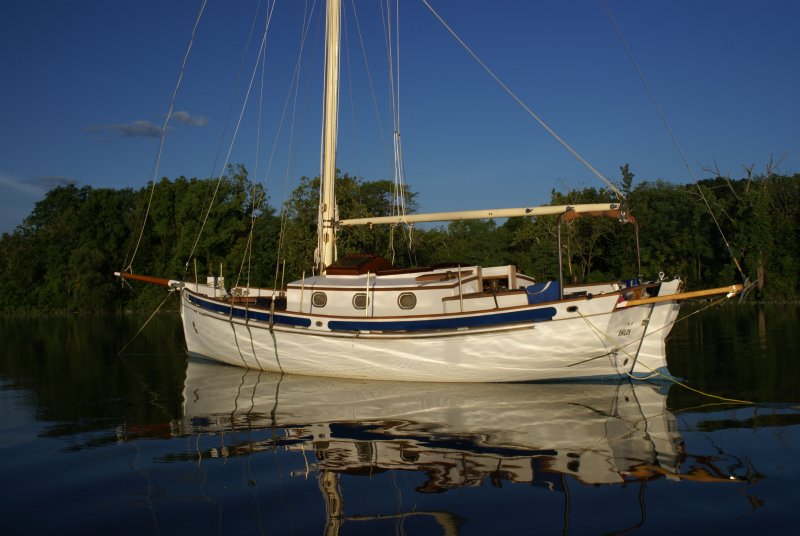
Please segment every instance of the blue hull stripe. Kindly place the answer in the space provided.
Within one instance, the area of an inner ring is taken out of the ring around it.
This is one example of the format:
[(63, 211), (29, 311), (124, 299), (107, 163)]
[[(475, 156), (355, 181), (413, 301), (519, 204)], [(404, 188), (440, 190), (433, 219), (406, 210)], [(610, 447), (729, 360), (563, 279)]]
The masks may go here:
[[(189, 293), (188, 298), (191, 303), (201, 308), (225, 315), (231, 315), (231, 309), (233, 317), (269, 322), (270, 316), (269, 312), (263, 312), (232, 307), (221, 303), (203, 300)], [(309, 327), (311, 324), (311, 320), (307, 318), (300, 318), (278, 314), (274, 314), (274, 324), (278, 324), (299, 327)]]
[[(474, 316), (461, 316), (445, 318), (436, 318), (421, 320), (367, 321), (362, 320), (350, 321), (328, 321), (328, 328), (333, 331), (402, 331), (447, 330), (508, 324), (550, 321), (556, 314), (556, 310), (553, 306), (534, 309)], [(204, 300), (189, 293), (188, 298), (191, 303), (201, 308), (225, 315), (231, 315), (238, 318), (269, 322), (270, 316), (268, 312), (238, 308), (217, 302)], [(312, 324), (309, 318), (275, 314), (273, 322), (277, 324), (298, 327), (308, 327)]]
[(549, 321), (556, 315), (556, 310), (553, 306), (543, 308), (485, 315), (464, 317), (460, 316), (441, 319), (416, 320), (378, 321), (330, 321), (327, 326), (333, 331), (405, 331), (454, 329), (518, 323)]

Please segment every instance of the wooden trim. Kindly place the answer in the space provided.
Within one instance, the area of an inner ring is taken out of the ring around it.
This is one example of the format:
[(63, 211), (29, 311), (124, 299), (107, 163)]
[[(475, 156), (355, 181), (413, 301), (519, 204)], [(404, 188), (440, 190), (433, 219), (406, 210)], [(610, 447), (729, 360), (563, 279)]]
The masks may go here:
[[(406, 292), (426, 292), (432, 290), (443, 290), (452, 289), (458, 286), (457, 275), (455, 278), (444, 281), (453, 281), (453, 284), (441, 285), (428, 285), (423, 283), (415, 285), (383, 287), (371, 285), (371, 292), (395, 292), (399, 291)], [(313, 289), (313, 291), (338, 292), (363, 292), (364, 286), (360, 285), (357, 286), (306, 286), (305, 289)], [(462, 285), (476, 281), (477, 277), (472, 277), (462, 280)], [(296, 285), (288, 285), (286, 290), (300, 290), (302, 286)], [(439, 282), (437, 279), (430, 282)], [(462, 272), (462, 276), (466, 273), (467, 272)]]
[(375, 272), (375, 276), (382, 276), (405, 275), (415, 273), (429, 272), (434, 269), (430, 267), (418, 267), (416, 268), (393, 268), (385, 270), (379, 270)]
[(729, 298), (741, 292), (743, 286), (738, 284), (725, 287), (673, 294), (625, 301), (618, 304), (618, 307), (629, 307), (646, 304), (670, 301), (676, 301), (699, 297), (727, 294)]
[[(227, 296), (222, 299), (227, 303), (237, 305), (241, 304), (248, 305), (257, 304), (257, 297), (253, 296), (233, 296), (227, 297)], [(264, 298), (269, 299), (269, 296)]]
[[(412, 286), (375, 287), (371, 286), (371, 293), (373, 288), (375, 292), (387, 292), (395, 291), (418, 292), (433, 290), (442, 290), (451, 289), (457, 285), (455, 284), (451, 285)], [(345, 287), (331, 286), (306, 286), (305, 290), (313, 289), (314, 292), (318, 291), (331, 292), (364, 292), (364, 284), (357, 286), (349, 286)], [(301, 286), (289, 285), (286, 290), (300, 290)]]
[[(417, 276), (415, 279), (418, 282), (434, 282), (454, 280), (459, 279), (459, 270), (453, 271), (448, 270), (447, 272), (442, 272)], [(471, 276), (473, 272), (472, 270), (462, 270), (460, 273), (461, 278)]]
[(369, 273), (374, 274), (379, 271), (390, 270), (394, 268), (391, 263), (380, 255), (370, 254), (349, 254), (340, 258), (327, 267), (325, 273), (330, 276), (343, 275), (361, 275)]
[(170, 280), (166, 278), (162, 278), (124, 272), (115, 272), (114, 276), (115, 275), (124, 279), (140, 281), (148, 283), (162, 286), (166, 287), (170, 287)]

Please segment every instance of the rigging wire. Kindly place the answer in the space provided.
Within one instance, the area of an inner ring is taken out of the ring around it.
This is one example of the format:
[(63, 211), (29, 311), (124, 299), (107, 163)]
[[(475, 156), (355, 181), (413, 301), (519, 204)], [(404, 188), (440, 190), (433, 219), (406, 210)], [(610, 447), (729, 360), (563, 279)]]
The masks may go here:
[[(359, 22), (358, 13), (355, 6), (355, 0), (351, 0), (353, 16), (361, 48), (364, 65), (371, 93), (373, 107), (379, 132), (383, 134), (384, 130), (382, 123), (374, 82), (374, 78), (371, 72), (366, 52), (367, 49), (364, 42), (363, 33)], [(383, 147), (388, 170), (391, 170), (388, 145), (384, 136), (382, 134), (380, 137)]]
[(118, 355), (122, 356), (124, 352), (127, 348), (139, 335), (149, 323), (161, 309), (166, 302), (172, 295), (176, 294), (176, 289), (170, 289), (167, 293), (165, 297), (161, 302), (151, 314), (140, 327), (138, 330), (122, 348), (118, 351)]
[[(394, 207), (396, 214), (404, 220), (407, 212), (406, 199), (406, 189), (404, 163), (402, 149), (401, 126), (401, 108), (400, 89), (401, 85), (400, 36), (400, 2), (397, 0), (396, 5), (396, 47), (396, 57), (397, 85), (396, 92), (397, 98), (395, 128), (395, 171), (396, 175), (395, 184)], [(413, 254), (412, 250), (413, 240), (413, 225), (406, 224), (405, 229), (407, 233), (407, 247), (410, 258)]]
[[(242, 259), (236, 281), (234, 286), (238, 286), (243, 272), (245, 263), (247, 264), (246, 281), (247, 288), (250, 287), (252, 252), (255, 230), (255, 223), (262, 204), (266, 200), (266, 195), (257, 197), (259, 193), (257, 189), (260, 158), (260, 151), (261, 125), (263, 114), (263, 109), (266, 63), (266, 52), (260, 56), (261, 57), (256, 59), (256, 64), (261, 63), (260, 67), (261, 77), (259, 91), (259, 110), (257, 118), (255, 153), (255, 161), (253, 173), (254, 178), (252, 186), (251, 203), (250, 227), (244, 253)], [(272, 2), (272, 6), (267, 8), (268, 13), (265, 24), (268, 29), (277, 0)], [(255, 19), (251, 30), (251, 36), (255, 24)], [(256, 14), (260, 11), (260, 1)]]
[(142, 226), (131, 256), (130, 261), (126, 260), (124, 264), (126, 265), (123, 271), (132, 271), (132, 266), (143, 236), (153, 199), (157, 177), (166, 137), (168, 124), (172, 116), (178, 92), (182, 82), (188, 60), (207, 1), (203, 0), (196, 18), (187, 48), (169, 106), (168, 112), (162, 127), (159, 144), (157, 151), (155, 160), (151, 174), (151, 187), (147, 207), (142, 222)]
[(654, 93), (647, 81), (631, 49), (620, 28), (616, 22), (605, 0), (601, 0), (604, 9), (622, 44), (640, 79), (645, 88), (648, 95), (672, 141), (684, 165), (688, 171), (699, 193), (701, 198), (706, 206), (735, 265), (746, 285), (750, 282), (744, 272), (735, 254), (731, 245), (727, 239), (709, 202), (699, 183), (697, 178), (688, 162), (686, 157), (661, 107), (657, 101)]
[[(399, 121), (399, 31), (395, 32), (397, 42), (396, 47), (398, 59), (394, 59), (392, 48), (391, 14), (390, 1), (386, 0), (386, 4), (379, 2), (381, 20), (383, 24), (387, 66), (389, 76), (390, 102), (392, 110), (392, 120), (393, 128), (392, 132), (393, 158), (389, 157), (388, 143), (383, 135), (379, 136), (382, 143), (389, 173), (393, 177), (392, 196), (392, 214), (406, 216), (406, 205), (404, 181), (404, 173), (402, 163), (402, 152), (400, 146)], [(384, 132), (375, 89), (374, 78), (370, 69), (363, 35), (355, 6), (354, 0), (351, 0), (353, 16), (360, 46), (365, 69), (371, 93), (372, 101), (379, 132)], [(394, 263), (395, 252), (394, 247), (394, 227), (390, 227), (390, 249), (392, 253), (391, 263)], [(412, 226), (407, 225), (409, 236), (407, 243), (410, 255), (412, 244)], [(394, 76), (394, 66), (397, 62), (397, 77)], [(396, 16), (399, 20), (399, 2)]]
[[(301, 28), (298, 54), (289, 89), (282, 114), (270, 162), (271, 167), (272, 158), (277, 151), (278, 134), (282, 131), (286, 116), (291, 104), (292, 110), (290, 125), (289, 144), (287, 150), (287, 163), (284, 175), (284, 195), (288, 190), (289, 177), (294, 167), (294, 162), (291, 157), (295, 143), (295, 129), (298, 104), (299, 85), (303, 56), (313, 17), (317, 4), (315, 0), (309, 10), (306, 2), (303, 18), (303, 24)], [(275, 267), (275, 277), (273, 287), (273, 298), (278, 282), (278, 275), (282, 254), (285, 244), (285, 237), (289, 214), (289, 199), (283, 202)], [(303, 106), (304, 111), (308, 101), (304, 101)], [(316, 40), (313, 49), (317, 48), (318, 42)], [(318, 265), (315, 258), (314, 266)]]
[[(262, 0), (259, 0), (253, 18), (246, 43), (245, 49), (242, 55), (234, 84), (228, 109), (222, 130), (209, 177), (215, 177), (220, 155), (222, 152), (223, 146), (233, 113), (236, 96), (238, 92), (247, 57), (249, 52), (261, 8)], [(205, 201), (208, 197), (208, 190), (205, 197), (203, 208), (205, 208)], [(198, 216), (198, 225), (201, 220)]]
[[(384, 34), (387, 57), (393, 128), (392, 137), (394, 163), (393, 167), (392, 206), (392, 214), (404, 221), (407, 212), (406, 205), (406, 193), (404, 168), (403, 164), (400, 121), (400, 24), (400, 4), (398, 0), (395, 4), (394, 24), (394, 33), (392, 23), (392, 10), (390, 4), (390, 0), (386, 0), (385, 12), (381, 4), (381, 14), (384, 19)], [(408, 234), (406, 245), (409, 253), (409, 258), (413, 256), (412, 248), (413, 240), (413, 227), (406, 223), (405, 228)], [(394, 265), (395, 257), (394, 238), (395, 224), (390, 229), (390, 239), (391, 261)]]
[(422, 0), (423, 3), (434, 16), (468, 53), (499, 86), (514, 100), (557, 141), (588, 169), (603, 182), (616, 194), (619, 200), (624, 200), (624, 194), (608, 179), (588, 162), (547, 124), (519, 97), (510, 89), (466, 43), (444, 20), (434, 8), (429, 4), (428, 0)]
[[(215, 176), (217, 163), (222, 149), (222, 144), (231, 119), (234, 101), (244, 67), (261, 8), (262, 0), (258, 1), (250, 29), (245, 50), (242, 57), (234, 86), (234, 90), (231, 100), (215, 158), (212, 168), (211, 177)], [(252, 255), (253, 234), (256, 216), (262, 200), (257, 198), (256, 180), (254, 179), (251, 192), (251, 206), (250, 229), (236, 281), (234, 286), (238, 286), (245, 262), (248, 266), (246, 287), (250, 287), (250, 263)], [(262, 110), (261, 105), (259, 108), (255, 163), (253, 174), (257, 178), (259, 162), (259, 153), (260, 125)], [(267, 14), (266, 26), (268, 27), (275, 4), (274, 0), (271, 9), (268, 1), (266, 10)], [(263, 103), (263, 71), (264, 53), (261, 57), (262, 63), (262, 74), (260, 99), (259, 104)], [(258, 57), (254, 63), (258, 64)]]
[[(266, 183), (271, 170), (290, 105), (293, 103), (296, 110), (297, 95), (304, 48), (310, 26), (310, 22), (316, 6), (316, 0), (311, 8), (310, 13), (307, 8), (303, 16), (303, 23), (301, 28), (300, 45), (297, 60), (290, 79), (289, 87), (280, 118), (273, 140), (272, 147), (263, 176), (263, 182)], [(286, 225), (288, 216), (285, 202), (281, 214), (276, 260), (276, 281), (279, 268), (281, 254), (283, 250)], [(292, 116), (292, 125), (290, 129), (288, 153), (291, 155), (294, 145), (294, 132), (295, 112)], [(263, 105), (263, 94), (265, 67), (265, 55), (261, 55), (262, 90), (260, 94), (260, 105)], [(288, 189), (288, 178), (293, 164), (288, 163), (284, 179), (284, 195)], [(248, 250), (252, 252), (252, 246), (254, 227), (251, 227)], [(259, 200), (257, 211), (267, 198), (264, 194)], [(273, 2), (269, 17), (271, 19), (276, 2)], [(240, 268), (240, 276), (243, 269), (243, 264)], [(259, 137), (260, 135), (260, 116), (259, 118)], [(248, 277), (249, 273), (249, 258), (248, 260)], [(275, 292), (273, 287), (273, 297)]]
[(401, 104), (400, 95), (400, 33), (399, 0), (395, 5), (395, 16), (394, 49), (392, 45), (392, 29), (390, 12), (387, 0), (388, 38), (387, 38), (389, 61), (389, 74), (392, 100), (393, 124), (394, 170), (394, 208), (396, 215), (404, 217), (406, 212), (405, 207), (405, 198), (403, 190), (404, 179), (403, 175), (400, 130), (400, 108)]
[[(205, 227), (207, 223), (222, 182), (225, 177), (224, 171), (227, 167), (235, 144), (252, 89), (255, 77), (258, 71), (258, 66), (256, 65), (252, 72), (239, 115), (222, 169), (218, 179), (210, 202), (196, 237), (186, 261), (184, 268), (184, 277), (188, 270), (190, 261), (193, 256)], [(264, 52), (269, 25), (269, 18), (263, 34), (257, 56), (259, 59)]]

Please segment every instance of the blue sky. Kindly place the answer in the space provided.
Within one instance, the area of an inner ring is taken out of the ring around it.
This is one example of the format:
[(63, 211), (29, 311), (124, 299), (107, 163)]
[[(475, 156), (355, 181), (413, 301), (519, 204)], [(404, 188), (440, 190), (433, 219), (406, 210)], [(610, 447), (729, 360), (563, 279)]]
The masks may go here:
[[(201, 0), (6, 0), (0, 6), (0, 232), (12, 231), (50, 188), (66, 183), (114, 188), (143, 187), (151, 175), (158, 139)], [(800, 33), (800, 2), (715, 0), (606, 0), (696, 174), (707, 177), (700, 167), (717, 165), (723, 173), (742, 177), (742, 165), (754, 164), (759, 172), (772, 154), (785, 174), (800, 172)], [(637, 180), (691, 180), (599, 1), (513, 1), (429, 0), (442, 16), (511, 89), (596, 168), (613, 180), (619, 179), (619, 165), (628, 162)], [(426, 211), (524, 206), (546, 202), (550, 190), (602, 185), (490, 79), (417, 0), (405, 0), (400, 9), (400, 106), (406, 180)], [(232, 128), (237, 119), (263, 26), (264, 4), (248, 54), (244, 53), (258, 0), (208, 1), (177, 100), (158, 176), (207, 177), (216, 172), (227, 154)], [(303, 10), (315, 2), (279, 0), (267, 40), (267, 81), (262, 93), (258, 74), (230, 161), (243, 164), (266, 186), (276, 206), (302, 175), (315, 176), (319, 169), (319, 71), (322, 29), (316, 4), (301, 66), (303, 85), (277, 136), (298, 47)], [(347, 40), (343, 85), (339, 169), (371, 180), (390, 177), (385, 48), (377, 1), (356, 0), (366, 53), (358, 46), (350, 0), (345, 0)], [(369, 56), (381, 131), (363, 65), (363, 55)], [(234, 85), (243, 63), (238, 91)], [(256, 118), (261, 108), (261, 131)]]

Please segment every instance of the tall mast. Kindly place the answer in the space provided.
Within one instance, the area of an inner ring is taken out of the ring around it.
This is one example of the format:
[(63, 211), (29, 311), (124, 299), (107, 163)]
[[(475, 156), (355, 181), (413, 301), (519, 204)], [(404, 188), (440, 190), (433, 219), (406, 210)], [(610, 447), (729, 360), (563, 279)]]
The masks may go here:
[(318, 226), (319, 270), (322, 274), (335, 259), (335, 194), (336, 150), (338, 123), (338, 109), (340, 50), (340, 23), (341, 19), (340, 0), (328, 0), (326, 18), (326, 49), (323, 133), (320, 208), (320, 219)]

